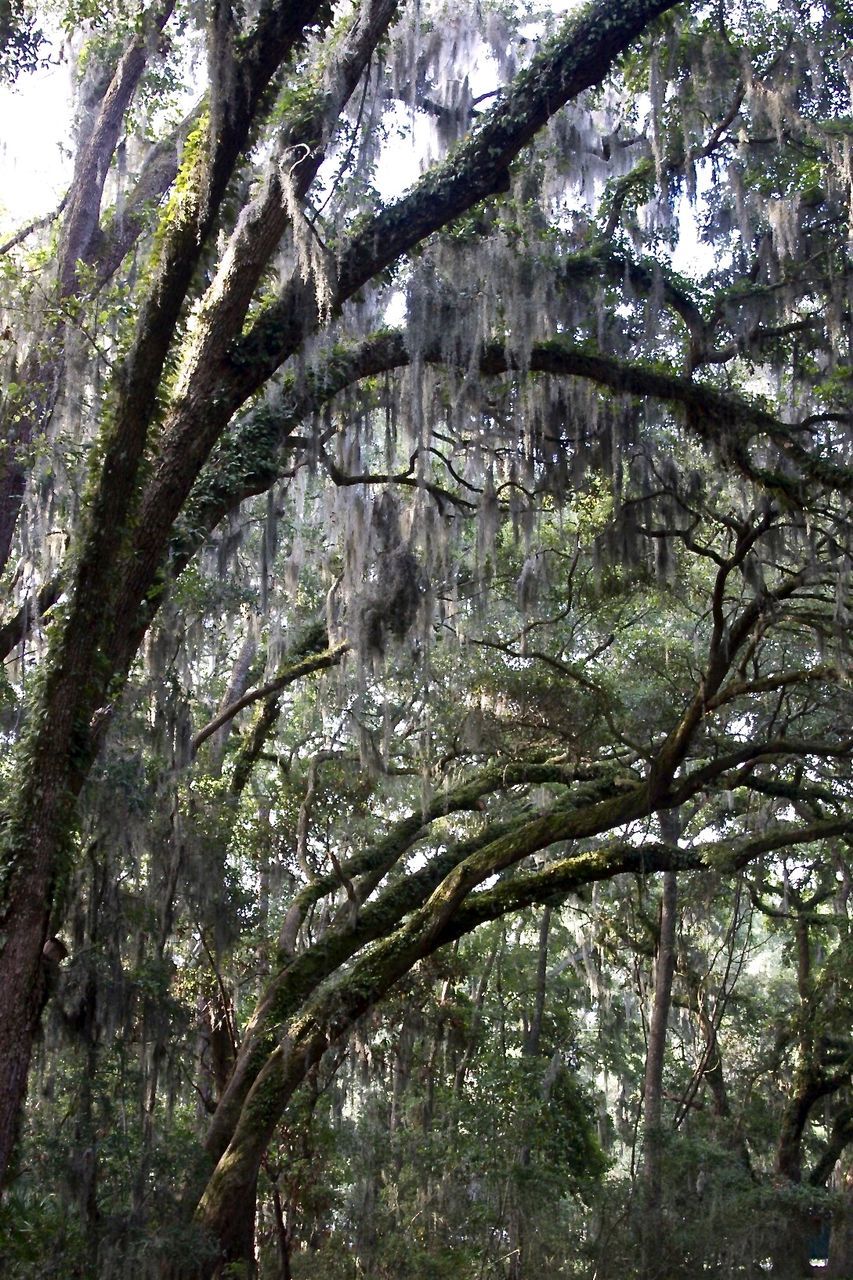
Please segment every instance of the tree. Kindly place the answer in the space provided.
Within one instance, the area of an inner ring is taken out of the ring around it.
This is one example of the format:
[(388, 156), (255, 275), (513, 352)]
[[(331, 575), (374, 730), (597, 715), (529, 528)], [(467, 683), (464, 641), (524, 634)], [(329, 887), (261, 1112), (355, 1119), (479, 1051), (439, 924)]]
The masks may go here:
[(36, 28), (33, 16), (19, 0), (4, 0), (0, 7), (0, 78), (12, 81), (24, 70), (32, 70), (43, 38), (41, 32)]
[[(849, 833), (849, 698), (844, 630), (849, 586), (848, 189), (843, 6), (718, 7), (592, 3), (528, 48), (519, 14), (494, 11), (482, 30), (378, 0), (348, 10), (325, 4), (265, 5), (253, 16), (216, 4), (204, 24), (209, 87), (184, 118), (157, 110), (185, 75), (180, 41), (197, 19), (173, 4), (90, 17), (74, 175), (46, 253), (26, 255), (35, 224), (6, 240), (7, 357), (0, 549), (14, 603), (1, 632), (12, 669), (5, 790), (0, 1119), (4, 1168), (14, 1147), (34, 1037), (56, 974), (52, 940), (78, 915), (77, 942), (137, 975), (124, 1014), (158, 1029), (145, 1083), (152, 1124), (168, 1051), (189, 1033), (174, 999), (192, 927), (211, 971), (194, 995), (206, 1012), (201, 1092), (212, 1109), (204, 1166), (182, 1191), (211, 1250), (192, 1273), (252, 1262), (258, 1176), (289, 1105), (327, 1054), (417, 963), (488, 921), (626, 872), (735, 872), (790, 848), (842, 864)], [(431, 115), (448, 150), (404, 193), (382, 203), (372, 185), (380, 132), (407, 117)], [(129, 929), (128, 904), (113, 893), (115, 812), (144, 814), (146, 854), (132, 853), (146, 927)], [(221, 963), (236, 963), (252, 875), (258, 875), (253, 1011), (235, 1008)], [(103, 973), (73, 957), (66, 973), (87, 980), (64, 1009), (98, 1060)], [(475, 99), (463, 65), (472, 40), (489, 39), (499, 92)], [(707, 247), (690, 280), (673, 267), (679, 221), (703, 224)], [(251, 558), (251, 588), (206, 582), (205, 553), (213, 545), (223, 566)], [(289, 894), (272, 894), (273, 842), (290, 812)], [(259, 519), (252, 498), (269, 493), (261, 540), (236, 536)], [(341, 681), (318, 695), (307, 676), (341, 667)], [(285, 594), (311, 553), (325, 571)], [(407, 290), (406, 326), (389, 328), (389, 305)], [(282, 521), (294, 520), (286, 564), (276, 546)], [(665, 817), (677, 810), (683, 840), (667, 839)], [(257, 705), (251, 726), (235, 735), (237, 717)], [(58, 556), (55, 519), (72, 530)]]

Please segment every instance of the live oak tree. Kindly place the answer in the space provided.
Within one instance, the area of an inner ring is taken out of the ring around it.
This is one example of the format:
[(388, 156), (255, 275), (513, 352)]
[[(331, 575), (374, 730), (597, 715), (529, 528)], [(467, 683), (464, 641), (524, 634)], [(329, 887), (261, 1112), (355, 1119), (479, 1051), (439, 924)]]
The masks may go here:
[[(97, 1151), (93, 1080), (119, 1044), (143, 1045), (134, 1212), (141, 1215), (154, 1170), (158, 1106), (192, 1087), (210, 1118), (174, 1196), (195, 1248), (156, 1259), (165, 1274), (216, 1274), (253, 1261), (257, 1187), (272, 1145), (360, 1020), (421, 962), (484, 924), (627, 873), (754, 878), (756, 899), (772, 906), (774, 876), (795, 874), (795, 915), (813, 910), (798, 868), (823, 869), (822, 887), (849, 884), (850, 705), (846, 640), (850, 576), (849, 13), (840, 5), (592, 3), (560, 21), (501, 8), (464, 11), (368, 0), (363, 3), (96, 9), (67, 15), (80, 63), (74, 173), (59, 210), (9, 233), (2, 247), (4, 396), (0, 492), (0, 557), (7, 580), (2, 933), (0, 956), (0, 1152), (11, 1177), (34, 1040), (49, 997), (89, 1056), (79, 1126)], [(813, 1028), (828, 1008), (805, 939), (793, 1085), (777, 1172), (793, 1184), (802, 1178), (801, 1143), (818, 1099), (850, 1087), (850, 1043), (827, 1047)], [(392, 136), (430, 126), (438, 155), (409, 188), (382, 200), (377, 187), (401, 153)], [(96, 1161), (83, 1177), (95, 1272), (104, 1270)], [(825, 1185), (850, 1138), (841, 1111), (819, 1173)], [(191, 102), (186, 82), (204, 59), (204, 94)], [(473, 62), (488, 67), (489, 88), (472, 85)], [(521, 1259), (523, 1223), (508, 1223)]]

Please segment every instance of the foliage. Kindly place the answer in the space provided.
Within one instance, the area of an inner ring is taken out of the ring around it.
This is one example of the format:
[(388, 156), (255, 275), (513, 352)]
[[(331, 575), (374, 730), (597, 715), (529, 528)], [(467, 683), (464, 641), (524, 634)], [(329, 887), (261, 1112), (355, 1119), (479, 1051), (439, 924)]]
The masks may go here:
[[(842, 4), (592, 3), (566, 15), (502, 4), (360, 4), (73, 6), (63, 17), (78, 62), (74, 175), (60, 210), (8, 234), (0, 250), (3, 451), (0, 455), (0, 563), (10, 604), (0, 626), (3, 820), (0, 961), (0, 1153), (10, 1169), (0, 1228), (5, 1274), (85, 1276), (564, 1277), (804, 1274), (814, 1231), (830, 1222), (839, 1278), (851, 1126), (850, 841), (850, 300), (849, 12)], [(662, 1075), (648, 1066), (665, 930), (657, 874), (677, 875), (677, 923)], [(36, 25), (15, 8), (0, 53), (21, 78), (36, 54)]]

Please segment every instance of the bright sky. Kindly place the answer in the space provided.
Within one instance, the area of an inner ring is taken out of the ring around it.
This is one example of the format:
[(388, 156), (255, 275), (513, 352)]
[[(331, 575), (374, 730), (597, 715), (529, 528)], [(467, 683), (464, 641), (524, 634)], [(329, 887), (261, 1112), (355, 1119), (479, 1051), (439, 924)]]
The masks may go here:
[[(73, 123), (69, 107), (71, 99), (71, 68), (58, 43), (54, 52), (55, 61), (10, 87), (0, 84), (0, 120), (4, 121), (0, 137), (0, 238), (56, 207), (67, 187), (71, 175), (70, 138)], [(388, 200), (415, 182), (431, 158), (432, 126), (428, 119), (418, 114), (412, 122), (406, 109), (399, 107), (400, 123), (411, 124), (411, 140), (394, 145), (393, 163), (383, 165), (376, 182), (382, 198)], [(695, 221), (683, 207), (680, 220), (680, 240), (675, 257), (675, 267), (689, 273), (698, 256), (707, 252), (697, 242)], [(497, 69), (489, 56), (477, 66), (470, 79), (473, 94), (485, 93), (498, 83)], [(577, 6), (579, 0), (551, 0), (552, 11), (563, 12)]]
[[(73, 122), (70, 113), (71, 68), (62, 51), (61, 36), (53, 49), (53, 64), (23, 78), (15, 87), (0, 85), (0, 203), (0, 235), (7, 234), (31, 219), (53, 210), (66, 190), (70, 176), (70, 135)], [(422, 117), (416, 120), (411, 143), (401, 149), (387, 170), (389, 181), (380, 183), (381, 194), (386, 198), (404, 189), (418, 178), (428, 149), (431, 126)], [(497, 83), (495, 69), (488, 59), (472, 78), (472, 89), (475, 94), (487, 91)], [(541, 8), (560, 14), (579, 6), (581, 0), (545, 0)]]
[(67, 152), (71, 123), (69, 112), (70, 88), (70, 67), (63, 61), (22, 78), (17, 87), (0, 86), (0, 119), (3, 123), (0, 132), (0, 226), (5, 231), (13, 229), (28, 219), (52, 211), (64, 193), (70, 174), (70, 160)]

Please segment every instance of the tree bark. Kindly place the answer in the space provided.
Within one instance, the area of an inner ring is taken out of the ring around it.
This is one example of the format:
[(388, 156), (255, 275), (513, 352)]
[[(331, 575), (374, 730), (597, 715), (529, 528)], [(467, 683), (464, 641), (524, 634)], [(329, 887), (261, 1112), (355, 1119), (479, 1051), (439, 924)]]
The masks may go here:
[[(803, 913), (798, 913), (795, 920), (797, 951), (797, 981), (800, 1003), (797, 1013), (797, 1043), (793, 1090), (783, 1113), (775, 1160), (776, 1173), (781, 1178), (797, 1186), (802, 1180), (802, 1141), (811, 1110), (817, 1101), (826, 1093), (816, 1053), (814, 1021), (817, 1009), (812, 972), (811, 940), (809, 924)], [(809, 1241), (814, 1226), (810, 1215), (796, 1211), (788, 1215), (779, 1232), (773, 1252), (773, 1272), (783, 1277), (798, 1280), (810, 1274)]]
[[(661, 1263), (660, 1245), (664, 1238), (662, 1208), (663, 1158), (662, 1106), (665, 1051), (675, 963), (675, 939), (677, 915), (677, 881), (675, 872), (664, 872), (660, 916), (658, 949), (655, 963), (654, 998), (649, 1030), (644, 1087), (642, 1270), (645, 1280), (659, 1276)], [(671, 820), (662, 822), (662, 828), (671, 836), (678, 835), (677, 825)]]
[(317, 4), (304, 3), (265, 9), (254, 34), (241, 45), (241, 65), (234, 79), (232, 108), (218, 133), (211, 128), (187, 206), (194, 214), (171, 223), (149, 291), (140, 308), (135, 340), (115, 379), (113, 415), (105, 428), (101, 476), (89, 507), (69, 596), (68, 619), (52, 641), (29, 730), (20, 748), (21, 784), (11, 803), (2, 847), (0, 983), (0, 1021), (5, 1033), (0, 1048), (0, 1186), (5, 1181), (26, 1088), (27, 1071), (42, 1000), (41, 955), (64, 855), (69, 858), (76, 798), (93, 761), (97, 743), (93, 731), (99, 713), (126, 675), (126, 667), (111, 660), (107, 648), (111, 630), (131, 628), (145, 591), (129, 603), (126, 615), (115, 618), (116, 562), (132, 537), (132, 510), (150, 425), (156, 413), (159, 382), (186, 293), (231, 175), (246, 142), (270, 78), (316, 16)]
[(839, 1190), (841, 1202), (833, 1215), (831, 1226), (829, 1253), (826, 1274), (828, 1280), (848, 1280), (853, 1272), (853, 1162), (848, 1159), (845, 1163)]

